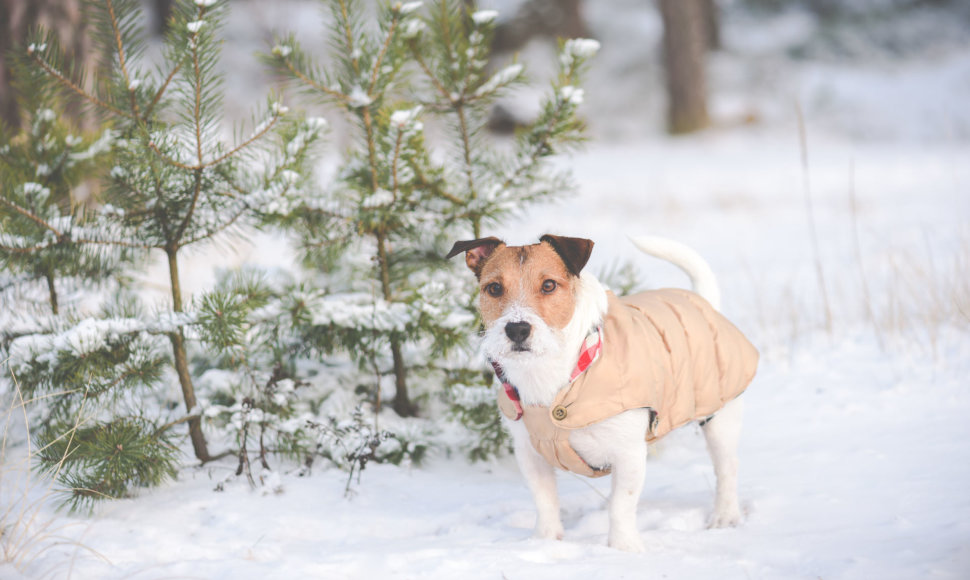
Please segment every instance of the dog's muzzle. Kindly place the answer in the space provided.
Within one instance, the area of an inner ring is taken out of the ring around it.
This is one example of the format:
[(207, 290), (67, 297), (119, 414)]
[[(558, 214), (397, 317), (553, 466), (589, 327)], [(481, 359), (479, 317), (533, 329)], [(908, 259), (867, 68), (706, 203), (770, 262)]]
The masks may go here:
[(526, 344), (526, 342), (531, 333), (532, 327), (528, 322), (508, 322), (505, 327), (505, 332), (508, 337), (513, 343), (513, 351), (521, 352), (530, 350)]

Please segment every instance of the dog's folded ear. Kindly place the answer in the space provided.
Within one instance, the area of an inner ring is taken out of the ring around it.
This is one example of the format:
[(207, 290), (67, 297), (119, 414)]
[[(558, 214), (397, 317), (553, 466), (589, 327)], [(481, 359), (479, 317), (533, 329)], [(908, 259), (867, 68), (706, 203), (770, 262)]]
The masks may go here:
[(503, 241), (495, 237), (490, 237), (472, 240), (456, 242), (450, 252), (446, 255), (446, 259), (450, 259), (460, 253), (465, 252), (466, 265), (479, 277), (485, 261), (499, 245), (504, 245)]
[(539, 241), (549, 243), (552, 247), (562, 259), (568, 270), (574, 275), (578, 276), (590, 257), (593, 248), (594, 242), (588, 239), (559, 236), (547, 234), (541, 237)]

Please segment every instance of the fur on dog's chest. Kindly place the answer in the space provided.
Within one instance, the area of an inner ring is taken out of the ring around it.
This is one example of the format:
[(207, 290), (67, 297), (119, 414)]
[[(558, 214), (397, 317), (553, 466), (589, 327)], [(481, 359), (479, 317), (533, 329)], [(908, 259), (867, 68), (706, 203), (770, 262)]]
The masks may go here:
[[(603, 352), (586, 370), (560, 391), (550, 406), (526, 406), (521, 416), (536, 450), (553, 466), (590, 476), (605, 475), (609, 470), (591, 468), (569, 445), (570, 430), (584, 428), (632, 409), (650, 408), (653, 418), (645, 435), (646, 441), (654, 441), (685, 423), (710, 416), (744, 391), (754, 376), (758, 360), (758, 352), (739, 330), (697, 294), (681, 289), (665, 289), (645, 292), (621, 298), (608, 293), (608, 309), (603, 321)], [(513, 401), (503, 390), (499, 396), (499, 406), (509, 418), (516, 418)]]

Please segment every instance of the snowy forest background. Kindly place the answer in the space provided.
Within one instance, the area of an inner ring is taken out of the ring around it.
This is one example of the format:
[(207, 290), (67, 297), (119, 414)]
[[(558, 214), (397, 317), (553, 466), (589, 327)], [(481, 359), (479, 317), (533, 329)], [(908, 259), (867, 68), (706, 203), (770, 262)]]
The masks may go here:
[[(4, 425), (0, 473), (0, 578), (562, 577), (961, 578), (970, 573), (970, 455), (966, 417), (970, 407), (970, 5), (959, 0), (494, 1), (463, 12), (460, 3), (360, 3), (361, 16), (342, 25), (339, 1), (91, 2), (145, 11), (129, 20), (83, 19), (75, 1), (2, 1), (0, 108), (4, 119), (0, 179), (0, 399)], [(648, 551), (632, 556), (605, 548), (607, 482), (560, 476), (566, 536), (562, 543), (530, 540), (534, 511), (495, 411), (492, 379), (476, 351), (473, 285), (462, 265), (440, 258), (454, 240), (489, 234), (527, 244), (546, 232), (592, 238), (597, 244), (589, 267), (616, 290), (685, 285), (677, 270), (635, 254), (625, 236), (652, 232), (689, 243), (710, 260), (722, 284), (726, 312), (762, 350), (762, 365), (750, 393), (741, 453), (744, 524), (735, 530), (704, 530), (714, 480), (698, 430), (685, 427), (653, 449), (638, 522)], [(119, 65), (116, 36), (125, 38), (130, 64)], [(370, 40), (345, 51), (344, 31)], [(72, 60), (90, 72), (71, 78)], [(26, 30), (42, 24), (52, 36)]]

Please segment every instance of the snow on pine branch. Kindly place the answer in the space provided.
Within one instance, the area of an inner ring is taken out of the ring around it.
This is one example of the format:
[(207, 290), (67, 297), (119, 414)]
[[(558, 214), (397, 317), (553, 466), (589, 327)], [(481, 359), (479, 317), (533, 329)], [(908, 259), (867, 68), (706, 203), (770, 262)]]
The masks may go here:
[(413, 299), (408, 302), (392, 302), (364, 293), (350, 293), (327, 295), (308, 301), (307, 305), (313, 324), (319, 326), (334, 326), (364, 332), (407, 332), (420, 325), (430, 324), (441, 329), (462, 329), (474, 322), (474, 316), (458, 302), (466, 295), (464, 287), (459, 292), (437, 275), (419, 286)]
[(565, 42), (560, 56), (560, 62), (564, 68), (569, 68), (573, 67), (577, 64), (583, 62), (596, 55), (600, 48), (600, 44), (597, 40), (577, 38), (578, 39), (570, 39)]
[[(193, 322), (196, 314), (186, 313), (165, 312), (154, 319), (128, 318), (107, 318), (103, 319), (87, 318), (65, 329), (21, 336), (11, 341), (9, 348), (9, 363), (14, 370), (29, 368), (32, 363), (39, 362), (54, 366), (62, 353), (79, 358), (105, 348), (126, 336), (142, 333), (158, 334), (172, 332)], [(61, 326), (55, 322), (53, 326)]]
[(507, 66), (496, 73), (477, 89), (474, 94), (475, 98), (480, 98), (489, 95), (502, 88), (520, 79), (524, 69), (523, 65), (516, 63)]

